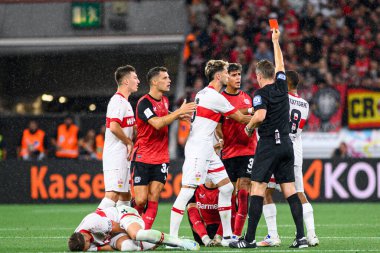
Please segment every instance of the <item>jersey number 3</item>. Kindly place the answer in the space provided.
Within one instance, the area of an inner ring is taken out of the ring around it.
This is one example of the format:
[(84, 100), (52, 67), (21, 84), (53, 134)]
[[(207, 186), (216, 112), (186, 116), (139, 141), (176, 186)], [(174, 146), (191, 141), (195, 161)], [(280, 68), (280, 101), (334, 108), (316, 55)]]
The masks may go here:
[(298, 127), (299, 129), (299, 124), (301, 120), (301, 112), (299, 110), (295, 109), (292, 109), (290, 115), (290, 132), (293, 134), (297, 133)]

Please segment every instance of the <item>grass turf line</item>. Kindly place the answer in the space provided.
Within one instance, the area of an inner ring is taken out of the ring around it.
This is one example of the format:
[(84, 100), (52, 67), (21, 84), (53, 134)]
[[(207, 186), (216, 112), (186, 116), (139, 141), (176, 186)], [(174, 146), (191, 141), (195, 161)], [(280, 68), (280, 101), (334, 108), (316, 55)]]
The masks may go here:
[[(85, 215), (91, 212), (96, 208), (96, 204), (66, 204), (58, 205), (52, 204), (41, 205), (0, 205), (0, 252), (62, 252), (67, 251), (67, 239)], [(380, 252), (380, 205), (372, 203), (344, 204), (313, 204), (317, 234), (320, 238), (321, 245), (317, 247), (308, 249), (308, 251), (319, 252)], [(277, 248), (259, 248), (259, 252), (294, 252), (287, 247), (292, 243), (295, 230), (288, 205), (280, 203), (277, 207), (278, 213), (277, 221), (279, 233), (282, 239), (282, 246)], [(152, 227), (164, 232), (169, 233), (170, 204), (160, 204), (157, 219)], [(192, 234), (185, 215), (180, 230), (180, 235), (190, 238)], [(267, 232), (263, 216), (259, 225), (256, 239), (260, 241)], [(202, 252), (238, 252), (242, 251), (226, 248), (201, 248)], [(159, 248), (158, 251), (168, 251), (163, 248)]]

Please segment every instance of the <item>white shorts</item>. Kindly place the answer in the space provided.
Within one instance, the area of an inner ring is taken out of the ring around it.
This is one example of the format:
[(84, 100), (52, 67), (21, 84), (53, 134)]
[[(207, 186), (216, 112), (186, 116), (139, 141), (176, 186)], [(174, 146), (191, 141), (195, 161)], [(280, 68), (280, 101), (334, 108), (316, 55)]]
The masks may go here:
[(108, 165), (106, 161), (103, 161), (103, 169), (104, 177), (105, 191), (126, 192), (128, 192), (130, 188), (130, 183), (129, 185), (130, 177), (130, 161), (125, 160), (121, 161), (117, 161), (118, 159), (115, 159), (116, 161), (110, 162), (109, 161)]
[[(303, 175), (302, 170), (302, 166), (294, 165), (295, 184), (296, 193), (297, 192), (304, 192)], [(273, 174), (270, 181), (268, 184), (268, 188), (274, 188), (279, 191), (281, 191), (280, 185), (275, 183)]]
[(143, 228), (141, 229), (145, 229), (145, 224), (143, 220), (139, 214), (138, 214), (137, 210), (131, 207), (122, 205), (123, 206), (120, 206), (116, 207), (118, 212), (118, 218), (120, 225), (121, 228), (125, 230), (127, 230), (129, 226), (133, 223), (137, 223)]
[(182, 179), (182, 185), (193, 186), (198, 186), (205, 183), (206, 176), (215, 184), (219, 183), (222, 179), (229, 178), (222, 162), (217, 154), (213, 153), (212, 157), (209, 159), (189, 157), (186, 157), (183, 165), (182, 172), (183, 172)]

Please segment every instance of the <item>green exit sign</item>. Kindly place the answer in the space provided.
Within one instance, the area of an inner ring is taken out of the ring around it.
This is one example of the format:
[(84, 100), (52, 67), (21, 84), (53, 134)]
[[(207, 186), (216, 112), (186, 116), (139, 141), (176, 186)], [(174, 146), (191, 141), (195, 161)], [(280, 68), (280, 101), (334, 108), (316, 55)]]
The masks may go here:
[(91, 2), (93, 3), (83, 2), (74, 2), (73, 1), (71, 11), (72, 9), (72, 24), (74, 27), (83, 28), (96, 28), (101, 27), (102, 23), (102, 5), (101, 3), (97, 3)]

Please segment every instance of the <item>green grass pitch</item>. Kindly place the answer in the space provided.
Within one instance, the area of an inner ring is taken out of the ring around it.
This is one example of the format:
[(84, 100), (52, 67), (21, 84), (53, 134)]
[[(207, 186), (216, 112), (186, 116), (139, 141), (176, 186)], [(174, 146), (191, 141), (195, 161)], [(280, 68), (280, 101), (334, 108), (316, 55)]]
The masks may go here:
[[(62, 252), (67, 251), (67, 239), (85, 215), (96, 208), (96, 204), (68, 204), (64, 205), (40, 204), (38, 205), (0, 205), (0, 252)], [(380, 204), (376, 203), (338, 204), (318, 204), (313, 204), (316, 226), (316, 231), (321, 243), (318, 247), (305, 249), (300, 251), (325, 252), (380, 252)], [(282, 241), (282, 246), (275, 248), (258, 248), (256, 252), (294, 252), (287, 247), (292, 243), (295, 229), (293, 224), (288, 206), (284, 204), (277, 205), (279, 231)], [(160, 230), (167, 233), (169, 229), (170, 215), (170, 204), (160, 204), (158, 215), (153, 228)], [(186, 216), (181, 226), (180, 235), (191, 237), (191, 232)], [(239, 252), (245, 250), (235, 250), (227, 248), (201, 248), (202, 252)], [(257, 239), (261, 239), (267, 234), (263, 216), (259, 225)], [(163, 247), (157, 251), (166, 251)]]

